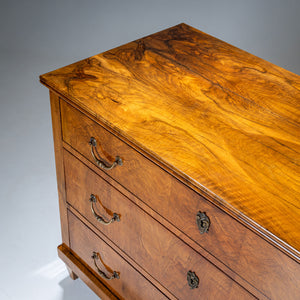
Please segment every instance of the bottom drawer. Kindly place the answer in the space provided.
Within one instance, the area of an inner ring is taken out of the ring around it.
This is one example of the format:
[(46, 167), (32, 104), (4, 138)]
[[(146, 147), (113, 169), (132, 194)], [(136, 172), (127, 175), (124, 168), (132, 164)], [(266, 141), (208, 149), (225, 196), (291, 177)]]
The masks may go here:
[(103, 279), (104, 279), (115, 294), (122, 299), (168, 299), (145, 278), (139, 273), (100, 238), (70, 212), (68, 212), (70, 239), (70, 248)]

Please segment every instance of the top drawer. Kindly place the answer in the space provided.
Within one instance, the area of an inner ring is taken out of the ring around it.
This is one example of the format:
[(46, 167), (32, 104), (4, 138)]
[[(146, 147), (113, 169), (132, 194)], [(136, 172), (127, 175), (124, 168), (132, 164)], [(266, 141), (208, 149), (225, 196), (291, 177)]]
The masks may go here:
[[(61, 100), (62, 133), (64, 141), (92, 162), (94, 161), (91, 151), (90, 138), (94, 137), (97, 142), (97, 149), (99, 153), (106, 161), (107, 166), (113, 162), (118, 155), (122, 159), (123, 165), (115, 167), (105, 172), (146, 203), (154, 210), (196, 242), (203, 247), (250, 283), (269, 297), (276, 299), (282, 297), (293, 298), (293, 292), (300, 292), (300, 268), (298, 264), (280, 251), (212, 204), (141, 154), (70, 105)], [(197, 227), (196, 218), (198, 211), (205, 212), (210, 221), (209, 231), (202, 235)]]

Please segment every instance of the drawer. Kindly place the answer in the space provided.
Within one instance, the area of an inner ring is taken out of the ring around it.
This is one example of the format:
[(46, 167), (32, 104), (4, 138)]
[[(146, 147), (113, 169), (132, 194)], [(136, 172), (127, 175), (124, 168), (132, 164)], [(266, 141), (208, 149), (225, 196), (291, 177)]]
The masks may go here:
[(151, 300), (156, 299), (168, 299), (147, 280), (100, 238), (83, 223), (70, 212), (68, 210), (68, 216), (70, 232), (70, 247), (92, 270), (110, 286), (114, 293), (123, 299), (147, 299)]
[[(293, 298), (299, 292), (300, 282), (300, 271), (299, 264), (290, 258), (247, 228), (185, 185), (141, 154), (83, 114), (65, 102), (61, 100), (62, 129), (64, 141), (92, 162), (91, 147), (89, 143), (91, 137), (96, 138), (98, 151), (112, 163), (117, 155), (123, 160), (123, 164), (105, 172), (131, 192), (184, 233), (252, 285), (269, 297), (276, 299), (287, 297)], [(205, 212), (210, 221), (210, 226), (207, 233), (201, 234), (196, 223), (197, 212)], [(88, 184), (89, 180), (85, 179), (84, 183)], [(292, 285), (294, 289), (286, 288)], [(84, 172), (81, 176), (87, 176)]]
[[(243, 299), (253, 299), (250, 294), (204, 258), (180, 240), (131, 201), (99, 176), (85, 166), (69, 153), (65, 152), (66, 183), (67, 201), (73, 207), (111, 240), (147, 272), (158, 281), (176, 297), (180, 299), (225, 299), (235, 299), (239, 297)], [(191, 289), (188, 284), (187, 275), (189, 271), (195, 272), (199, 279), (199, 288)], [(119, 222), (115, 221), (108, 225), (103, 224), (113, 219), (114, 214), (119, 216)], [(95, 196), (96, 202), (90, 202), (91, 194)]]

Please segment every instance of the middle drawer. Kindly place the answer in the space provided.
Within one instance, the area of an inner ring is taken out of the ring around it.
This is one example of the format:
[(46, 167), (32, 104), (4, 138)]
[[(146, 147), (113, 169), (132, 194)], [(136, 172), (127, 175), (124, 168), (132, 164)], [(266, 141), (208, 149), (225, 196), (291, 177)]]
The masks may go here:
[[(176, 297), (183, 299), (191, 299), (210, 298), (213, 290), (215, 299), (227, 298), (232, 299), (242, 295), (244, 299), (252, 299), (251, 295), (198, 253), (188, 246), (117, 190), (65, 150), (64, 152), (65, 170), (67, 174), (66, 181), (67, 201), (74, 208), (146, 271), (157, 280)], [(199, 288), (191, 289), (187, 277), (189, 271), (196, 275), (199, 281)], [(116, 221), (111, 222), (112, 218)]]

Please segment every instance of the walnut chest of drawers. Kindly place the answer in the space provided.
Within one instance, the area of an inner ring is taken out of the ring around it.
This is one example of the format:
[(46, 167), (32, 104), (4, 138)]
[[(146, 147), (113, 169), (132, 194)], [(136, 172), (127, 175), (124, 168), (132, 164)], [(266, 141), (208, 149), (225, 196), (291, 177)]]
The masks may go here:
[(66, 263), (72, 279), (79, 277), (103, 299), (300, 299), (300, 214), (299, 163), (300, 77), (292, 73), (184, 24), (173, 27), (43, 75), (39, 79), (49, 88), (52, 116), (62, 234), (62, 243), (58, 248), (59, 257)]

